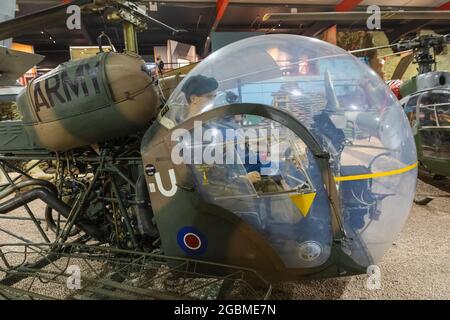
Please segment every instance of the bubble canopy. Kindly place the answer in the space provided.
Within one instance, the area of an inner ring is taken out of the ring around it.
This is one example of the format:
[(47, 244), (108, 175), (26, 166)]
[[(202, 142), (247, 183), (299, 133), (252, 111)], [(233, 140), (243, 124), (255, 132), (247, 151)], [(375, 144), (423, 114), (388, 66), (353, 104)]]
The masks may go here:
[[(173, 92), (159, 118), (159, 123), (167, 128), (173, 128), (191, 118), (217, 108), (232, 104), (252, 103), (279, 109), (293, 116), (312, 133), (323, 149), (331, 155), (330, 164), (339, 194), (345, 231), (361, 240), (372, 261), (377, 262), (402, 228), (410, 211), (415, 188), (417, 172), (417, 160), (412, 133), (406, 118), (395, 97), (379, 76), (359, 59), (337, 47), (317, 39), (293, 35), (278, 34), (258, 36), (238, 41), (213, 53), (192, 70)], [(325, 192), (318, 169), (306, 147), (297, 148), (300, 137), (293, 138), (293, 133), (284, 127), (279, 138), (280, 150), (280, 179), (287, 181), (281, 170), (289, 171), (289, 178), (309, 180), (311, 189), (317, 192), (310, 214), (300, 219), (289, 220), (292, 229), (285, 229), (283, 233), (292, 235), (289, 243), (282, 244), (277, 240), (269, 240), (274, 248), (279, 252), (286, 264), (295, 267), (317, 266), (325, 261), (331, 248), (330, 222), (318, 222), (329, 213)], [(285, 204), (293, 199), (278, 194), (276, 197), (262, 200), (266, 209), (296, 212), (296, 206)], [(241, 126), (267, 126), (273, 128), (278, 125), (259, 117), (244, 114)], [(217, 190), (209, 190), (206, 186), (205, 190), (216, 203), (233, 211), (237, 202), (217, 194)], [(321, 223), (322, 228), (315, 231), (325, 234), (321, 239), (297, 227), (302, 224), (310, 230)], [(257, 202), (261, 195), (249, 186), (242, 192), (255, 195), (253, 200), (246, 198), (239, 206), (252, 201)], [(226, 126), (230, 119), (214, 119), (214, 127)], [(288, 155), (297, 154), (296, 160), (303, 159), (303, 165), (293, 162), (288, 164)], [(351, 249), (349, 255), (358, 260), (361, 255), (356, 247)], [(299, 254), (311, 259), (306, 262), (295, 262)], [(266, 223), (264, 234), (270, 233), (270, 223)], [(312, 263), (311, 252), (319, 258)], [(209, 121), (203, 128), (210, 128), (213, 124)], [(202, 172), (197, 175), (203, 180), (206, 174)], [(224, 179), (224, 174), (217, 174), (218, 179)], [(230, 181), (221, 181), (229, 185)]]

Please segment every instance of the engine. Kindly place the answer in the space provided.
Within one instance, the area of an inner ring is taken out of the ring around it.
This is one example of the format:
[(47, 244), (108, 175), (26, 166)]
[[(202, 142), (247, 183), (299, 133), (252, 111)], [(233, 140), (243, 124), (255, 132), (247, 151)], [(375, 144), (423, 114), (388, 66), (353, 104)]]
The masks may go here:
[(86, 145), (98, 143), (114, 137), (122, 137), (136, 132), (149, 124), (159, 110), (159, 96), (155, 88), (154, 79), (147, 72), (144, 61), (138, 55), (109, 52), (102, 52), (94, 57), (67, 62), (60, 65), (52, 71), (36, 79), (18, 95), (17, 104), (23, 119), (23, 126), (30, 139), (46, 149), (54, 151), (63, 151)]

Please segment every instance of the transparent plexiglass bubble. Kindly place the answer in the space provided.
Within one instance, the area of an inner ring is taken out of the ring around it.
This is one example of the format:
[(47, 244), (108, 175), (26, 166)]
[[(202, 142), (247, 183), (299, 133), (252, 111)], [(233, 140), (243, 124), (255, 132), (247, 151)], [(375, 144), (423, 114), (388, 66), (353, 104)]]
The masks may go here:
[[(415, 166), (417, 161), (414, 140), (407, 120), (395, 97), (376, 73), (357, 58), (337, 47), (316, 39), (293, 35), (264, 35), (242, 40), (227, 46), (212, 54), (193, 69), (174, 91), (167, 104), (169, 111), (165, 113), (161, 122), (164, 126), (174, 126), (191, 117), (228, 104), (250, 103), (271, 106), (291, 114), (311, 131), (321, 145), (331, 156), (330, 164), (337, 183), (341, 204), (341, 210), (346, 230), (352, 237), (360, 239), (360, 248), (349, 249), (349, 254), (356, 260), (363, 260), (361, 250), (365, 250), (375, 263), (389, 247), (402, 228), (410, 211), (416, 183), (417, 170)], [(290, 242), (280, 243), (275, 233), (269, 241), (283, 257), (284, 262), (292, 267), (313, 266), (324, 262), (320, 255), (329, 255), (331, 226), (329, 221), (320, 222), (321, 217), (330, 215), (320, 176), (313, 164), (303, 166), (302, 170), (311, 176), (312, 185), (319, 194), (314, 201), (309, 215), (293, 219), (281, 233), (290, 237)], [(188, 102), (182, 88), (193, 77), (198, 75), (214, 78), (218, 83), (218, 88), (194, 106)], [(261, 210), (276, 210), (284, 205), (295, 211), (287, 195), (262, 199)], [(241, 126), (269, 126), (270, 122), (256, 116), (244, 116)], [(239, 203), (219, 195), (212, 199), (236, 213)], [(305, 229), (298, 228), (301, 223), (310, 230), (320, 225), (316, 230), (323, 233), (323, 240), (313, 235), (305, 237)], [(205, 129), (219, 125), (227, 126), (229, 119), (216, 119), (213, 124), (204, 124)], [(285, 138), (286, 149), (283, 154), (295, 155), (298, 150), (290, 147), (291, 139)], [(310, 163), (313, 159), (307, 149), (297, 156)], [(286, 167), (285, 163), (291, 159), (283, 156), (279, 159), (280, 167)], [(261, 194), (252, 189), (253, 201), (261, 198)], [(364, 180), (361, 174), (380, 174)], [(214, 193), (205, 187), (205, 193)], [(283, 137), (288, 137), (292, 133), (287, 132)], [(251, 201), (245, 197), (242, 203)], [(288, 179), (280, 173), (281, 179)], [(277, 205), (276, 201), (286, 202)], [(268, 233), (271, 229), (260, 231)]]

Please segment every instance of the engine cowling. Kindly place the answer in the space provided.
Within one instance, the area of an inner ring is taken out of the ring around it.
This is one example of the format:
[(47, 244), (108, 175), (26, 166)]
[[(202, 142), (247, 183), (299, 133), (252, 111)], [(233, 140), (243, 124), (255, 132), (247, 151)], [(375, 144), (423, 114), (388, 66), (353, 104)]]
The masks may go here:
[(29, 136), (38, 144), (52, 151), (63, 151), (90, 144), (101, 142), (111, 138), (129, 135), (147, 126), (156, 115), (159, 109), (159, 97), (155, 88), (153, 79), (146, 71), (143, 60), (139, 56), (132, 54), (106, 53), (102, 52), (94, 57), (63, 63), (50, 72), (34, 80), (18, 95), (17, 104), (23, 118), (23, 124)]

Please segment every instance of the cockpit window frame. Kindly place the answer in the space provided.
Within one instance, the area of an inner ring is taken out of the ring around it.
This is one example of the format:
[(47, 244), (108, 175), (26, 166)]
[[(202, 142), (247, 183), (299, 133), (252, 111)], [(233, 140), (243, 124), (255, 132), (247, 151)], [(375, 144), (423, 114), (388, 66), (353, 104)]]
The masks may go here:
[(289, 129), (302, 140), (309, 149), (317, 162), (321, 175), (330, 203), (332, 217), (331, 218), (333, 237), (335, 241), (342, 241), (346, 239), (340, 202), (335, 180), (330, 165), (330, 154), (322, 148), (318, 141), (308, 129), (292, 115), (284, 111), (265, 104), (247, 103), (238, 103), (221, 106), (189, 118), (177, 125), (170, 128), (165, 127), (171, 131), (179, 129), (190, 130), (194, 129), (194, 122), (199, 121), (205, 122), (230, 116), (241, 115), (241, 114), (259, 116), (275, 121), (283, 125)]
[[(440, 121), (438, 115), (437, 116), (436, 106), (443, 106), (450, 107), (450, 103), (435, 103), (427, 104), (423, 105), (422, 102), (423, 98), (428, 98), (427, 95), (438, 94), (445, 94), (450, 95), (450, 90), (443, 88), (439, 88), (435, 89), (432, 89), (425, 91), (421, 93), (416, 105), (416, 121), (421, 124), (420, 125), (421, 128), (445, 128), (449, 126), (442, 126), (440, 125)], [(420, 117), (420, 113), (423, 113), (424, 108), (431, 108), (429, 107), (433, 107), (434, 114), (436, 119), (436, 123), (435, 125), (427, 126), (422, 125)]]

